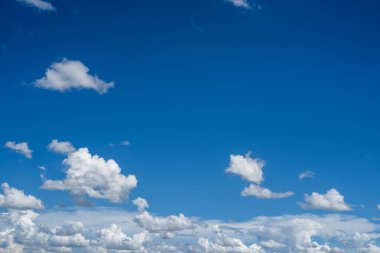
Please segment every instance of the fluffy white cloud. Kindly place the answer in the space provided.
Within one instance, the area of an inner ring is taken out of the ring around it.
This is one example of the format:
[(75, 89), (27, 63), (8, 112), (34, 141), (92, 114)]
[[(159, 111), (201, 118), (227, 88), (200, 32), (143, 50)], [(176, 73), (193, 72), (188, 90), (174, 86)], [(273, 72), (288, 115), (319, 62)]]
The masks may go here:
[(226, 0), (229, 2), (233, 4), (234, 6), (243, 8), (247, 9), (251, 9), (252, 8), (250, 4), (247, 0)]
[(42, 201), (31, 195), (25, 195), (24, 192), (15, 188), (11, 188), (8, 184), (9, 183), (3, 183), (1, 186), (3, 193), (4, 194), (0, 194), (0, 207), (4, 208), (13, 209), (25, 210), (32, 209), (42, 209), (44, 206), (42, 202)]
[(107, 92), (109, 88), (113, 87), (114, 83), (112, 82), (106, 82), (100, 79), (96, 75), (94, 76), (89, 74), (89, 68), (85, 66), (82, 62), (73, 60), (64, 59), (60, 62), (56, 62), (51, 65), (46, 71), (45, 76), (40, 79), (37, 79), (34, 83), (36, 87), (63, 92), (73, 89), (92, 89), (99, 93), (99, 94), (103, 94)]
[(303, 171), (305, 172), (301, 172), (299, 175), (299, 180), (302, 180), (308, 178), (314, 178), (315, 174), (314, 172), (310, 171)]
[(241, 193), (242, 196), (254, 196), (258, 198), (269, 199), (286, 198), (291, 196), (295, 193), (290, 191), (286, 192), (280, 193), (273, 192), (270, 190), (254, 184), (250, 184), (247, 188), (246, 186)]
[(55, 7), (49, 2), (41, 0), (16, 0), (19, 2), (29, 5), (29, 6), (37, 8), (44, 11), (54, 11), (55, 9)]
[(305, 194), (305, 202), (299, 204), (301, 208), (308, 209), (317, 209), (335, 211), (349, 211), (353, 209), (346, 203), (345, 204), (344, 196), (340, 194), (337, 190), (333, 188), (328, 191), (324, 194), (321, 194), (314, 192), (311, 195)]
[(139, 197), (135, 199), (131, 202), (138, 208), (139, 211), (144, 211), (147, 207), (148, 209), (149, 205), (146, 199)]
[(134, 221), (141, 227), (152, 233), (160, 233), (164, 237), (174, 237), (173, 231), (174, 232), (185, 230), (191, 230), (195, 228), (195, 226), (192, 221), (188, 218), (181, 214), (179, 216), (171, 215), (167, 217), (157, 217), (153, 216), (146, 211), (144, 211), (134, 217)]
[(32, 153), (33, 151), (29, 148), (28, 143), (25, 142), (17, 143), (13, 141), (8, 141), (5, 143), (5, 147), (9, 148), (9, 149), (13, 150), (18, 153), (24, 155), (26, 158), (31, 159), (32, 157)]
[(263, 167), (265, 166), (265, 162), (262, 160), (258, 158), (255, 159), (250, 157), (251, 153), (247, 153), (245, 156), (239, 155), (230, 155), (230, 162), (229, 166), (226, 170), (226, 172), (230, 173), (235, 174), (246, 180), (254, 183), (259, 184), (264, 180), (263, 173)]
[(265, 253), (265, 250), (260, 246), (256, 244), (253, 244), (248, 246), (243, 243), (240, 239), (234, 238), (225, 237), (221, 237), (214, 241), (210, 241), (209, 239), (203, 238), (198, 239), (198, 243), (204, 252), (215, 253)]
[(281, 193), (276, 193), (266, 188), (260, 186), (260, 185), (264, 179), (263, 170), (264, 165), (265, 167), (265, 162), (258, 158), (251, 158), (251, 154), (247, 153), (245, 156), (239, 155), (230, 155), (230, 162), (229, 166), (225, 171), (229, 173), (235, 174), (248, 181), (253, 182), (247, 187), (245, 187), (241, 193), (242, 196), (253, 196), (259, 198), (272, 199), (285, 198), (294, 195), (294, 193), (290, 191), (285, 192)]
[(91, 155), (87, 148), (80, 148), (80, 149), (68, 155), (68, 157), (62, 162), (67, 166), (66, 173), (66, 178), (63, 180), (46, 180), (43, 184), (41, 188), (51, 190), (66, 190), (75, 195), (87, 195), (92, 198), (105, 199), (115, 203), (121, 202), (127, 198), (131, 190), (137, 186), (137, 178), (133, 175), (124, 176), (121, 171), (121, 169), (115, 161), (111, 159), (106, 161), (106, 160), (96, 155)]
[(48, 149), (53, 152), (60, 154), (68, 154), (73, 152), (76, 150), (72, 143), (67, 141), (63, 141), (61, 142), (56, 139), (53, 139), (48, 145)]

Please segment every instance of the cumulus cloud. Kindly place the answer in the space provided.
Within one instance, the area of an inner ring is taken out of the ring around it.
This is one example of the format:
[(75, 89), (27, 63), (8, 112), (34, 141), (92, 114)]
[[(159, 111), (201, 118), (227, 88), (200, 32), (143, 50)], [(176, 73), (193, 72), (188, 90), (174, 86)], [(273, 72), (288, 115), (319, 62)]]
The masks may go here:
[(252, 154), (248, 153), (244, 156), (240, 155), (230, 155), (230, 162), (229, 166), (226, 170), (226, 172), (230, 173), (235, 174), (246, 180), (254, 183), (259, 184), (264, 180), (263, 173), (263, 167), (265, 166), (265, 162), (259, 158), (251, 158), (251, 155)]
[(15, 188), (11, 188), (8, 184), (9, 183), (3, 183), (1, 186), (3, 193), (4, 194), (0, 194), (0, 207), (4, 208), (13, 209), (23, 210), (34, 209), (42, 209), (44, 206), (42, 202), (42, 201), (31, 195), (25, 195), (23, 191)]
[(303, 171), (305, 172), (301, 172), (299, 175), (299, 180), (302, 180), (308, 178), (314, 178), (315, 174), (314, 172), (310, 171)]
[(337, 190), (333, 188), (328, 191), (324, 194), (321, 194), (314, 192), (311, 195), (305, 194), (305, 202), (299, 204), (301, 208), (308, 209), (317, 209), (335, 211), (349, 211), (353, 209), (346, 203), (345, 204), (344, 196), (340, 194)]
[(146, 199), (139, 197), (135, 199), (131, 202), (138, 208), (139, 211), (144, 211), (147, 207), (148, 209), (149, 205)]
[(56, 62), (51, 65), (46, 71), (44, 77), (37, 79), (34, 83), (36, 87), (63, 92), (74, 89), (90, 89), (94, 90), (100, 94), (103, 94), (107, 92), (109, 88), (113, 87), (114, 83), (112, 82), (106, 82), (100, 79), (95, 75), (89, 75), (89, 68), (85, 66), (82, 62), (73, 60), (64, 59), (60, 62)]
[(294, 195), (294, 193), (290, 191), (285, 192), (281, 193), (276, 193), (266, 188), (259, 186), (264, 181), (263, 168), (265, 166), (265, 162), (259, 158), (251, 158), (251, 153), (247, 153), (245, 156), (239, 155), (230, 155), (230, 162), (229, 166), (225, 171), (229, 173), (235, 174), (246, 180), (252, 183), (247, 187), (245, 187), (241, 193), (241, 195), (246, 197), (249, 196), (266, 199), (272, 199), (285, 198)]
[(121, 169), (115, 161), (111, 159), (106, 161), (105, 159), (96, 155), (90, 155), (88, 148), (80, 148), (80, 149), (68, 155), (68, 156), (63, 162), (66, 167), (66, 178), (62, 180), (46, 180), (41, 187), (48, 190), (65, 190), (70, 192), (74, 195), (86, 195), (93, 198), (102, 199), (106, 199), (115, 203), (120, 203), (127, 198), (131, 190), (137, 186), (137, 178), (133, 175), (126, 176), (122, 174)]
[(5, 143), (5, 147), (10, 149), (18, 153), (23, 155), (27, 158), (30, 159), (32, 158), (32, 153), (33, 151), (29, 148), (28, 143), (24, 142), (17, 143), (13, 141), (8, 141)]
[(19, 2), (25, 4), (29, 6), (34, 7), (40, 10), (47, 11), (54, 11), (55, 9), (55, 7), (49, 2), (41, 0), (16, 0)]
[(225, 0), (233, 4), (234, 6), (247, 9), (251, 9), (252, 8), (250, 4), (247, 0)]
[(250, 184), (247, 188), (246, 186), (241, 193), (242, 196), (253, 196), (259, 198), (267, 199), (271, 199), (286, 198), (291, 196), (295, 193), (290, 191), (286, 192), (280, 193), (273, 192), (270, 190), (254, 184)]
[(48, 145), (48, 149), (53, 152), (60, 154), (68, 154), (73, 152), (76, 150), (72, 143), (67, 141), (63, 141), (61, 142), (56, 139), (53, 139)]

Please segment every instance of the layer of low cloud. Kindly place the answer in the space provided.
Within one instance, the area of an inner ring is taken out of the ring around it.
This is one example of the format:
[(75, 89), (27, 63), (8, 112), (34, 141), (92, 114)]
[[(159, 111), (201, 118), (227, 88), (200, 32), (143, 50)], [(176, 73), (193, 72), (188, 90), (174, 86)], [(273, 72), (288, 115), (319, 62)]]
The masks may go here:
[(231, 3), (236, 7), (238, 7), (248, 9), (252, 9), (252, 8), (249, 2), (247, 1), (249, 0), (225, 0)]
[(353, 209), (345, 202), (344, 197), (344, 196), (340, 194), (337, 190), (333, 188), (328, 191), (324, 194), (321, 194), (314, 192), (311, 195), (305, 194), (305, 200), (304, 202), (299, 204), (301, 208), (308, 209), (316, 209), (334, 211), (349, 211)]
[(51, 65), (46, 71), (45, 75), (41, 78), (36, 80), (34, 83), (35, 86), (40, 88), (62, 92), (68, 91), (74, 89), (90, 89), (94, 90), (100, 94), (107, 93), (108, 89), (112, 88), (115, 84), (112, 82), (106, 82), (100, 79), (95, 75), (89, 74), (89, 68), (85, 66), (81, 61), (64, 59), (60, 62), (56, 62)]
[[(144, 211), (144, 215), (113, 208), (94, 208), (69, 211), (52, 211), (39, 214), (33, 211), (11, 211), (0, 216), (0, 239), (2, 247), (0, 252), (65, 252), (110, 252), (115, 253), (134, 252), (155, 253), (159, 252), (214, 253), (306, 253), (337, 253), (344, 252), (377, 253), (380, 249), (376, 243), (380, 236), (379, 225), (374, 223), (367, 219), (354, 216), (337, 214), (331, 215), (288, 215), (269, 217), (264, 216), (254, 217), (246, 221), (236, 222), (217, 220), (202, 220), (186, 217), (184, 215), (159, 217)], [(172, 233), (170, 237), (163, 237), (163, 232), (167, 234)]]
[(32, 7), (36, 8), (43, 11), (54, 11), (55, 9), (55, 8), (50, 2), (42, 0), (16, 0), (19, 2), (29, 6)]
[(29, 148), (28, 143), (24, 142), (17, 143), (13, 141), (8, 141), (5, 143), (5, 147), (10, 149), (20, 154), (21, 154), (27, 158), (30, 159), (32, 158), (32, 153), (33, 151)]
[(301, 172), (299, 175), (299, 180), (302, 180), (308, 178), (313, 178), (315, 177), (315, 173), (311, 171), (303, 171), (305, 172)]
[(53, 152), (55, 153), (62, 154), (66, 155), (67, 154), (74, 152), (76, 149), (71, 142), (67, 141), (58, 141), (57, 139), (53, 139), (48, 145), (48, 149)]
[(31, 195), (25, 195), (25, 193), (21, 190), (15, 188), (11, 188), (8, 184), (9, 183), (3, 183), (1, 186), (3, 193), (4, 194), (0, 194), (0, 207), (2, 208), (15, 209), (21, 210), (38, 209), (42, 209), (44, 206), (42, 202), (42, 201)]
[(63, 190), (68, 191), (74, 195), (86, 195), (92, 198), (101, 199), (105, 199), (115, 203), (119, 203), (127, 199), (131, 190), (137, 186), (137, 178), (133, 175), (126, 176), (122, 174), (121, 169), (115, 161), (111, 159), (106, 161), (105, 159), (96, 155), (91, 155), (87, 148), (81, 148), (69, 155), (63, 162), (66, 167), (66, 178), (62, 180), (46, 180), (41, 187), (48, 190)]
[(247, 188), (246, 186), (241, 193), (242, 196), (253, 196), (259, 198), (267, 199), (271, 199), (286, 198), (291, 196), (294, 195), (294, 192), (289, 191), (281, 193), (272, 192), (272, 191), (266, 188), (254, 184), (250, 184)]

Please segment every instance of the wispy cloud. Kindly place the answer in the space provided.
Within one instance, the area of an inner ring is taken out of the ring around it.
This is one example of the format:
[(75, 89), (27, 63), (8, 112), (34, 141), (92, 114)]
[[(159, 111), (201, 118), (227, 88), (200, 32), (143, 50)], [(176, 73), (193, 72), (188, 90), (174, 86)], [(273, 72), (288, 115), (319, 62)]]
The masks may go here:
[(249, 2), (247, 1), (249, 0), (225, 0), (233, 4), (234, 6), (247, 9), (252, 9), (252, 8)]
[(301, 172), (299, 175), (299, 180), (302, 180), (308, 178), (313, 178), (315, 177), (315, 173), (311, 171), (303, 171), (305, 172)]
[(29, 6), (34, 7), (40, 10), (47, 11), (54, 11), (55, 9), (55, 7), (49, 2), (41, 0), (17, 0), (17, 1), (25, 4)]

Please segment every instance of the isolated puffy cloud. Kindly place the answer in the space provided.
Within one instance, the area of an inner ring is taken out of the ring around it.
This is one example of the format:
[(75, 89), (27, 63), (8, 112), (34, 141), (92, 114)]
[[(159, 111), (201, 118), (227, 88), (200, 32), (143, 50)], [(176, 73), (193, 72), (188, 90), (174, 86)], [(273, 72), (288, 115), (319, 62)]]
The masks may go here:
[(301, 172), (299, 175), (299, 180), (302, 180), (308, 178), (314, 178), (315, 174), (314, 172), (310, 171), (303, 171), (305, 172)]
[(48, 149), (53, 152), (60, 154), (68, 154), (74, 152), (76, 149), (71, 142), (67, 141), (58, 141), (57, 139), (53, 139), (48, 145)]
[(299, 204), (301, 208), (308, 209), (317, 209), (335, 211), (349, 211), (353, 209), (344, 201), (344, 196), (340, 194), (337, 190), (333, 188), (328, 191), (324, 194), (321, 194), (314, 192), (311, 195), (305, 194), (305, 202)]
[(121, 171), (121, 169), (113, 159), (106, 160), (96, 155), (90, 155), (88, 148), (81, 148), (69, 155), (63, 162), (67, 166), (66, 173), (66, 178), (63, 180), (46, 180), (41, 187), (48, 190), (65, 190), (70, 192), (74, 195), (87, 195), (90, 197), (100, 199), (106, 199), (117, 204), (128, 198), (130, 191), (137, 186), (137, 178), (133, 175), (124, 176)]
[(8, 141), (5, 143), (5, 147), (9, 148), (9, 149), (13, 150), (18, 153), (24, 155), (26, 158), (31, 159), (32, 157), (32, 153), (33, 151), (29, 148), (28, 143), (24, 142), (17, 143), (13, 141)]
[(147, 207), (148, 209), (149, 205), (146, 199), (139, 197), (135, 199), (131, 202), (138, 208), (139, 211), (144, 211)]
[(243, 8), (247, 9), (251, 9), (252, 8), (250, 4), (247, 0), (226, 0), (229, 2), (233, 4), (234, 6)]
[(263, 167), (265, 166), (265, 162), (259, 158), (251, 158), (251, 155), (252, 154), (248, 153), (244, 156), (240, 155), (230, 155), (230, 162), (229, 166), (226, 170), (226, 172), (230, 173), (235, 174), (246, 180), (254, 183), (259, 184), (264, 180), (263, 173)]
[(38, 8), (39, 10), (48, 11), (54, 11), (55, 9), (55, 7), (49, 2), (41, 0), (16, 0), (19, 2), (23, 3), (32, 7)]
[(273, 192), (270, 190), (254, 184), (250, 184), (247, 188), (246, 186), (241, 193), (242, 196), (253, 196), (258, 198), (269, 199), (286, 198), (291, 196), (295, 193), (290, 191), (286, 192), (280, 193)]
[(99, 93), (99, 94), (103, 94), (107, 92), (109, 88), (113, 87), (114, 83), (112, 82), (106, 82), (100, 79), (96, 75), (94, 76), (89, 74), (89, 68), (85, 66), (82, 62), (73, 60), (64, 59), (60, 62), (56, 62), (51, 65), (46, 71), (45, 76), (40, 79), (37, 79), (34, 83), (36, 87), (63, 92), (73, 89), (92, 89)]
[(42, 202), (42, 201), (31, 195), (25, 195), (24, 192), (15, 188), (11, 188), (8, 184), (9, 183), (3, 183), (1, 186), (3, 193), (4, 194), (0, 194), (0, 207), (4, 208), (13, 209), (23, 210), (34, 209), (42, 209), (44, 206)]

